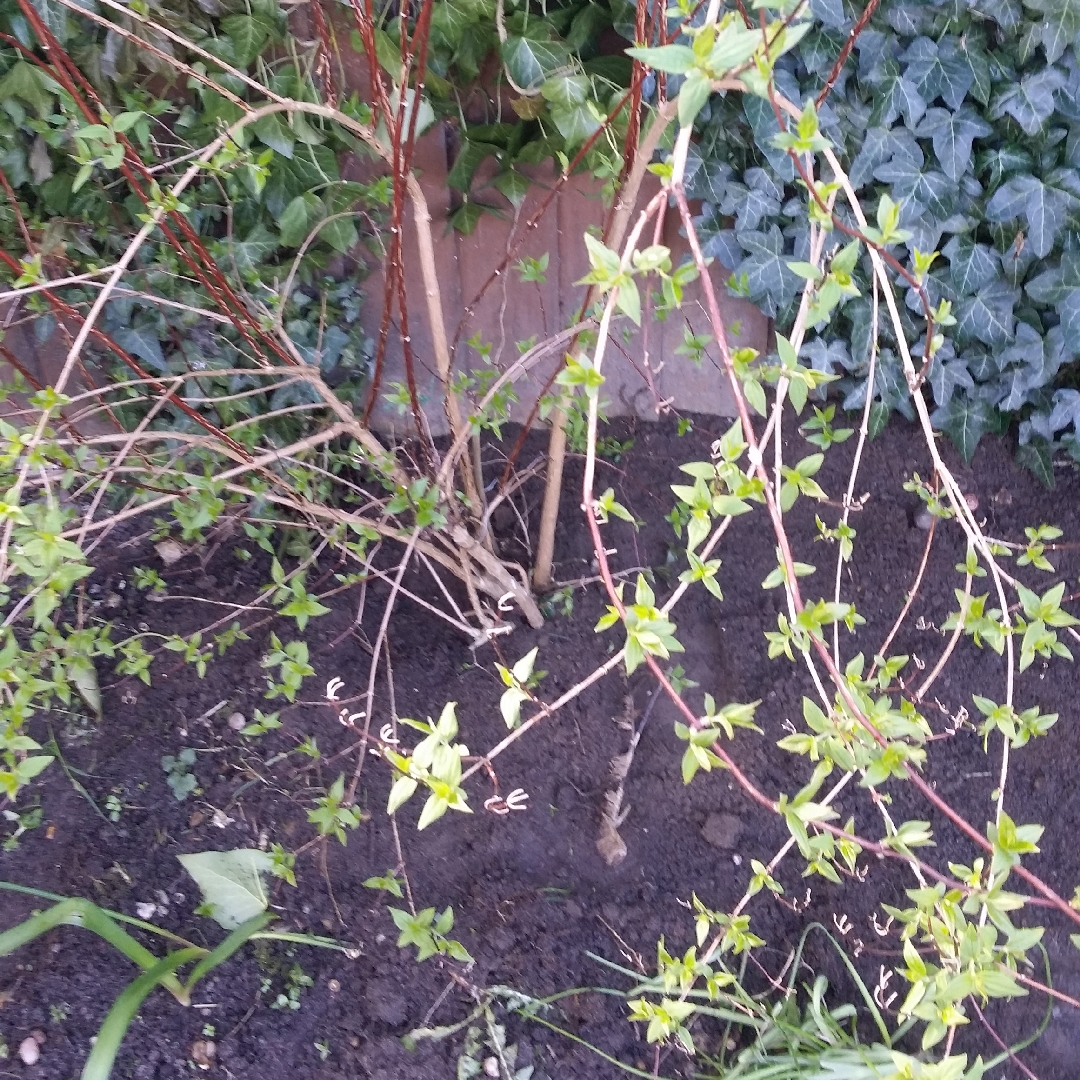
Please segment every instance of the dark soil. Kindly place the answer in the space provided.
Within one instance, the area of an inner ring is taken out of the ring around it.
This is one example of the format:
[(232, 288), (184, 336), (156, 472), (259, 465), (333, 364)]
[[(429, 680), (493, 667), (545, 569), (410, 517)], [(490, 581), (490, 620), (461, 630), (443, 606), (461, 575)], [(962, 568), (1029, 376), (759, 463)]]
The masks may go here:
[[(200, 985), (195, 1008), (181, 1009), (164, 990), (151, 995), (125, 1039), (115, 1076), (165, 1080), (191, 1075), (191, 1046), (211, 1024), (219, 1053), (214, 1072), (241, 1080), (453, 1077), (465, 1032), (407, 1050), (400, 1037), (420, 1024), (451, 1025), (470, 1011), (468, 987), (508, 986), (538, 997), (573, 987), (630, 986), (587, 954), (652, 971), (661, 934), (674, 954), (693, 944), (692, 893), (714, 910), (729, 910), (747, 884), (750, 858), (768, 861), (787, 835), (778, 821), (758, 810), (722, 772), (681, 783), (674, 709), (661, 699), (647, 725), (627, 782), (626, 859), (610, 868), (597, 853), (598, 817), (612, 757), (625, 749), (626, 733), (614, 723), (629, 696), (640, 718), (652, 688), (646, 671), (601, 681), (494, 760), (501, 792), (526, 790), (529, 812), (497, 817), (481, 809), (492, 788), (481, 773), (470, 785), (471, 815), (453, 814), (419, 834), (414, 803), (399, 814), (401, 844), (417, 905), (454, 906), (454, 934), (478, 961), (470, 971), (398, 949), (385, 895), (361, 884), (398, 863), (386, 814), (387, 769), (372, 757), (363, 766), (359, 800), (371, 816), (341, 844), (312, 845), (297, 859), (297, 889), (275, 882), (273, 904), (286, 928), (332, 935), (360, 950), (358, 959), (304, 946), (245, 949)], [(340, 772), (352, 775), (355, 738), (318, 699), (331, 676), (344, 679), (343, 697), (363, 691), (387, 588), (369, 585), (359, 628), (360, 587), (338, 594), (331, 614), (311, 622), (307, 634), (317, 675), (305, 684), (306, 703), (282, 710), (283, 727), (257, 740), (242, 740), (225, 722), (230, 713), (268, 706), (260, 663), (270, 626), (258, 626), (199, 679), (170, 652), (155, 662), (152, 688), (130, 678), (108, 686), (101, 725), (59, 713), (34, 723), (36, 738), (57, 737), (68, 771), (54, 764), (23, 802), (41, 805), (41, 823), (0, 856), (0, 879), (94, 901), (130, 915), (141, 902), (159, 904), (156, 922), (199, 943), (221, 940), (216, 924), (194, 914), (198, 892), (175, 858), (185, 852), (279, 843), (295, 851), (314, 837), (306, 811)], [(720, 702), (763, 699), (757, 716), (765, 737), (739, 732), (734, 755), (766, 793), (793, 792), (807, 779), (807, 764), (775, 748), (788, 718), (799, 724), (806, 668), (767, 659), (762, 631), (774, 627), (781, 595), (760, 589), (776, 558), (763, 515), (739, 518), (721, 547), (723, 604), (694, 589), (674, 612), (687, 677)], [(0, 962), (0, 1033), (10, 1050), (0, 1075), (50, 1080), (77, 1076), (110, 1002), (133, 977), (134, 967), (85, 930), (65, 926)], [(925, 541), (902, 481), (929, 468), (916, 431), (895, 423), (867, 451), (856, 493), (873, 493), (854, 520), (859, 540), (845, 590), (867, 621), (858, 638), (868, 657), (876, 652), (911, 586)], [(1006, 807), (1018, 821), (1046, 824), (1041, 853), (1026, 862), (1068, 898), (1080, 879), (1075, 701), (1080, 682), (1071, 663), (1036, 664), (1018, 680), (1017, 702), (1061, 714), (1051, 733), (1013, 754)], [(505, 737), (492, 656), (404, 599), (391, 624), (389, 642), (397, 715), (424, 718), (457, 700), (463, 740), (480, 753)], [(750, 906), (765, 968), (778, 971), (806, 925), (852, 926), (843, 939), (870, 985), (897, 961), (897, 938), (877, 936), (869, 920), (878, 902), (900, 903), (911, 880), (905, 868), (862, 858), (868, 880), (839, 886), (800, 877), (800, 862), (790, 857), (779, 870), (789, 904), (759, 896)], [(562, 1000), (549, 1019), (582, 1042), (510, 1016), (507, 1031), (536, 1078), (610, 1078), (625, 1075), (612, 1060), (667, 1077), (689, 1076), (688, 1060), (671, 1051), (655, 1056), (619, 998), (583, 993)], [(146, 539), (118, 551), (90, 583), (99, 597), (118, 596), (117, 629), (189, 633), (228, 610), (205, 602), (245, 603), (268, 575), (263, 557), (242, 564), (225, 544), (204, 570), (192, 556), (164, 572), (171, 598), (156, 604), (131, 583), (131, 566), (160, 566)], [(638, 426), (632, 451), (598, 478), (648, 527), (609, 526), (613, 568), (653, 567), (663, 596), (671, 530), (665, 521), (680, 462), (705, 459), (722, 422), (704, 418), (682, 439), (668, 423)], [(991, 533), (1018, 541), (1024, 526), (1050, 522), (1080, 541), (1080, 475), (1064, 467), (1050, 493), (1013, 465), (1007, 445), (984, 440), (970, 473)], [(510, 663), (538, 644), (548, 701), (591, 672), (621, 638), (592, 631), (606, 604), (599, 585), (574, 590), (572, 615), (555, 615), (539, 633), (520, 626), (497, 642)], [(964, 542), (956, 525), (939, 527), (920, 594), (890, 653), (911, 653), (930, 669), (945, 644), (937, 629), (953, 605)], [(926, 776), (979, 828), (990, 815), (1001, 743), (987, 756), (971, 728), (932, 745)], [(965, 640), (933, 690), (927, 717), (939, 733), (975, 693), (1003, 697), (1003, 663)], [(1062, 1006), (1042, 1039), (1020, 1057), (1041, 1080), (1073, 1078), (1080, 1060), (1080, 1018)], [(560, 579), (591, 578), (591, 547), (578, 509), (580, 461), (569, 467), (557, 555)], [(831, 594), (834, 552), (813, 540), (815, 511), (834, 524), (838, 511), (801, 502), (789, 517), (798, 559), (820, 565), (809, 595)], [(1080, 960), (1063, 919), (1042, 909), (1056, 987), (1080, 995)], [(986, 1014), (1010, 1043), (1035, 1031), (1045, 1013), (1046, 997), (1035, 995)], [(166, 784), (160, 758), (194, 747), (199, 792), (178, 803)], [(806, 948), (807, 967), (830, 974), (833, 1003), (856, 994), (819, 934)], [(1062, 579), (1074, 591), (1080, 554), (1072, 548), (1050, 553), (1056, 573), (1017, 572), (1042, 591)], [(976, 852), (936, 820), (935, 864), (972, 861)], [(819, 480), (831, 496), (841, 494), (855, 440), (831, 452)], [(887, 785), (896, 819), (933, 818), (916, 793), (896, 782)], [(312, 979), (296, 1010), (272, 1008), (294, 963)], [(864, 793), (844, 793), (841, 808), (872, 836), (882, 828)], [(12, 926), (43, 902), (0, 892), (0, 930)], [(975, 1017), (956, 1047), (992, 1056), (997, 1044)], [(33, 1028), (46, 1034), (39, 1065), (24, 1068), (14, 1051)], [(435, 603), (442, 602), (432, 580), (415, 573), (403, 584)], [(319, 762), (296, 753), (268, 763), (310, 735), (319, 743)], [(382, 680), (376, 729), (389, 718)], [(118, 820), (108, 820), (108, 795), (124, 804)], [(505, 549), (513, 554), (513, 515), (507, 515)], [(525, 492), (534, 512), (540, 491)]]

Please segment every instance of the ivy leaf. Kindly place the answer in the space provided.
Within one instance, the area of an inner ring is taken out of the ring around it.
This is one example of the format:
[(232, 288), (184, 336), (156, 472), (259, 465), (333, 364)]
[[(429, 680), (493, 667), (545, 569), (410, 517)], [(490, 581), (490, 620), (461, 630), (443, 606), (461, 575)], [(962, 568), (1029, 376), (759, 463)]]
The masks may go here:
[(810, 8), (814, 18), (820, 21), (824, 26), (836, 29), (848, 28), (850, 21), (845, 11), (842, 0), (811, 0)]
[(128, 352), (143, 360), (158, 372), (165, 372), (168, 368), (163, 354), (159, 337), (152, 324), (144, 321), (129, 326), (116, 328), (112, 334), (115, 341)]
[(525, 199), (530, 187), (530, 182), (525, 176), (511, 168), (499, 173), (492, 181), (493, 185), (500, 193), (506, 197), (515, 208), (520, 207)]
[[(480, 36), (483, 32), (479, 21), (481, 10), (480, 5), (441, 3), (433, 6), (431, 21), (432, 40), (441, 44), (450, 52), (456, 53), (468, 44), (468, 38)], [(400, 70), (400, 55), (396, 45), (393, 54), (393, 66), (387, 70), (396, 75)], [(459, 57), (455, 55), (455, 64), (459, 64)]]
[(1055, 484), (1050, 447), (1048, 442), (1043, 439), (1034, 439), (1028, 443), (1018, 447), (1016, 455), (1016, 462), (1033, 473), (1047, 489), (1053, 489)]
[(53, 110), (53, 97), (60, 88), (45, 72), (25, 61), (18, 59), (0, 82), (0, 102), (5, 102), (12, 98), (18, 98), (32, 106), (40, 117), (44, 119), (50, 115)]
[(988, 186), (995, 189), (1002, 180), (1016, 173), (1029, 172), (1033, 166), (1033, 159), (1026, 149), (1012, 144), (979, 152), (976, 161), (976, 174), (980, 176), (989, 173)]
[(483, 161), (492, 156), (501, 160), (504, 151), (499, 147), (490, 143), (465, 138), (462, 143), (456, 159), (446, 178), (447, 186), (464, 193), (469, 193), (476, 170)]
[(1074, 252), (1064, 252), (1058, 266), (1049, 268), (1026, 284), (1025, 290), (1030, 298), (1036, 302), (1050, 306), (1058, 306), (1066, 300), (1073, 290), (1080, 288), (1080, 255)]
[[(1030, 428), (1050, 440), (1061, 430), (1071, 427), (1080, 430), (1077, 426), (1080, 421), (1080, 391), (1068, 388), (1055, 391), (1050, 412), (1032, 416)], [(1020, 439), (1024, 438), (1023, 424)]]
[(991, 406), (981, 397), (972, 398), (966, 395), (955, 395), (945, 408), (940, 409), (931, 417), (934, 427), (947, 434), (956, 446), (965, 462), (970, 462), (980, 439), (989, 429), (991, 421)]
[(278, 220), (281, 245), (289, 247), (298, 247), (305, 240), (314, 224), (323, 214), (323, 206), (322, 199), (310, 192), (295, 197), (288, 205)]
[(1027, 135), (1035, 136), (1054, 111), (1054, 94), (1064, 83), (1064, 76), (1054, 68), (1046, 68), (1024, 76), (1019, 83), (1014, 82), (1005, 86), (995, 97), (990, 105), (989, 118), (993, 120), (1008, 115), (1014, 118)]
[(890, 6), (886, 14), (886, 19), (888, 23), (898, 34), (909, 37), (926, 31), (929, 27), (931, 16), (929, 12), (923, 5), (898, 3)]
[(744, 114), (752, 128), (756, 145), (768, 161), (773, 170), (782, 181), (789, 182), (794, 178), (794, 167), (788, 155), (774, 145), (773, 138), (780, 133), (780, 128), (769, 101), (753, 94), (743, 94), (741, 102)]
[(1043, 18), (1039, 21), (1040, 40), (1045, 50), (1048, 63), (1055, 63), (1063, 54), (1068, 46), (1075, 41), (1080, 33), (1080, 0), (1024, 0), (1025, 6), (1041, 13)]
[(955, 38), (950, 36), (936, 42), (928, 37), (917, 37), (900, 59), (907, 64), (905, 74), (928, 104), (940, 97), (954, 110), (959, 109), (974, 81), (974, 74), (971, 67), (961, 54)]
[(815, 337), (805, 345), (803, 351), (810, 360), (812, 369), (828, 375), (834, 375), (836, 367), (843, 371), (851, 370), (853, 366), (846, 342), (838, 338), (825, 339), (820, 337)]
[(359, 233), (353, 220), (339, 217), (327, 222), (320, 230), (319, 236), (328, 243), (338, 253), (344, 254), (354, 248), (359, 241)]
[(993, 134), (993, 128), (968, 106), (963, 106), (954, 112), (939, 108), (933, 108), (927, 111), (917, 131), (920, 136), (930, 135), (935, 153), (945, 175), (954, 181), (959, 181), (968, 171), (971, 165), (973, 140)]
[(1013, 310), (1019, 297), (1019, 290), (1012, 290), (1005, 281), (998, 279), (980, 291), (978, 295), (960, 300), (955, 309), (956, 326), (955, 333), (957, 341), (962, 344), (973, 339), (978, 340), (990, 346), (1004, 346), (1012, 340), (1014, 321)]
[(926, 102), (913, 82), (902, 75), (897, 75), (888, 78), (878, 87), (870, 122), (885, 127), (891, 126), (902, 113), (908, 126), (913, 128), (918, 122), (926, 111)]
[(243, 241), (234, 241), (231, 249), (237, 266), (241, 270), (255, 270), (275, 251), (279, 244), (278, 238), (261, 223), (255, 226)]
[(602, 125), (603, 119), (593, 102), (588, 101), (581, 105), (570, 109), (552, 108), (552, 119), (565, 142), (567, 150), (572, 150), (588, 140)]
[(591, 84), (586, 76), (578, 74), (572, 75), (564, 74), (546, 80), (541, 87), (541, 94), (544, 99), (553, 105), (566, 109), (572, 109), (583, 105), (589, 98), (591, 91)]
[(751, 297), (767, 308), (772, 307), (774, 313), (790, 301), (799, 287), (800, 279), (788, 268), (784, 250), (784, 240), (779, 230), (774, 224), (769, 230), (738, 234), (739, 242), (750, 255), (739, 266), (740, 275), (745, 273)]
[(998, 385), (998, 390), (994, 400), (996, 407), (1005, 412), (1014, 412), (1020, 409), (1029, 399), (1032, 381), (1032, 373), (1022, 367), (1013, 367), (1004, 372)]
[(889, 162), (898, 156), (916, 161), (921, 166), (924, 160), (922, 153), (912, 134), (902, 127), (891, 129), (876, 126), (866, 133), (858, 153), (854, 159), (848, 176), (856, 188), (861, 188), (873, 177), (874, 171), (878, 166)]
[(955, 205), (957, 194), (957, 185), (938, 170), (927, 168), (914, 160), (907, 158), (894, 157), (891, 161), (876, 168), (873, 173), (876, 178), (890, 184), (892, 197), (897, 202), (908, 202), (912, 205), (905, 208), (909, 217), (913, 210), (924, 209), (929, 211), (932, 217), (940, 220), (950, 216)]
[(988, 221), (1005, 222), (1013, 220), (1022, 215), (1027, 222), (1026, 241), (1035, 256), (1042, 258), (1049, 254), (1057, 236), (1066, 225), (1066, 210), (1076, 198), (1058, 188), (1047, 185), (1033, 175), (1017, 175), (1003, 184), (987, 203), (986, 214)]
[(549, 76), (570, 62), (570, 52), (562, 42), (539, 40), (512, 34), (501, 47), (501, 56), (514, 83), (526, 90), (539, 89)]
[(935, 357), (935, 362), (931, 365), (929, 379), (934, 392), (934, 398), (939, 407), (947, 406), (951, 400), (956, 389), (974, 390), (975, 383), (964, 360), (955, 360), (946, 363)]
[(450, 218), (450, 224), (456, 230), (466, 236), (471, 235), (484, 211), (488, 208), (479, 203), (473, 202), (465, 202)]
[(1024, 399), (1009, 407), (1009, 411), (1016, 411), (1028, 398), (1029, 392), (1051, 384), (1067, 357), (1063, 344), (1063, 327), (1045, 336), (1024, 321), (1017, 324), (1016, 340), (1013, 344), (998, 354), (998, 366), (1004, 373), (1004, 378), (1012, 383), (1009, 387), (1010, 392)]
[(1000, 275), (1000, 259), (988, 245), (976, 243), (967, 237), (955, 236), (941, 251), (949, 261), (949, 279), (958, 298), (977, 293)]
[(762, 169), (748, 170), (746, 175), (753, 185), (749, 189), (742, 184), (732, 183), (728, 188), (719, 208), (721, 213), (727, 215), (736, 215), (736, 231), (741, 232), (754, 231), (760, 227), (763, 219), (775, 216), (780, 212), (782, 191), (773, 185)]
[(246, 68), (260, 54), (268, 42), (275, 29), (274, 22), (266, 16), (258, 13), (250, 15), (242, 14), (231, 15), (221, 19), (220, 27), (231, 40), (237, 67)]
[(251, 126), (257, 137), (267, 146), (288, 159), (292, 159), (295, 139), (287, 125), (277, 113), (262, 117)]
[(1019, 0), (983, 0), (980, 9), (1003, 29), (1007, 30), (1017, 26), (1023, 16), (1023, 12)]

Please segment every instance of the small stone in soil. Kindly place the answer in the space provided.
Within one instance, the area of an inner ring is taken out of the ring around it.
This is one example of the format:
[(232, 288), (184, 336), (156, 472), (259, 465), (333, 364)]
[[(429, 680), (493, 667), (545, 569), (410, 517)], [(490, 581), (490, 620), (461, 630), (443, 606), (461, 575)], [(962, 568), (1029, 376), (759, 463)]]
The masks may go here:
[(728, 814), (710, 813), (702, 829), (703, 838), (712, 846), (724, 850), (729, 850), (735, 847), (743, 827), (740, 819), (734, 815)]
[(33, 1066), (40, 1060), (40, 1047), (38, 1042), (33, 1036), (29, 1036), (20, 1043), (18, 1052), (20, 1060), (27, 1066)]
[(246, 726), (246, 718), (241, 712), (234, 712), (228, 717), (227, 722), (229, 728), (234, 731), (239, 731)]
[(193, 1043), (191, 1050), (191, 1059), (200, 1069), (205, 1070), (211, 1068), (215, 1060), (217, 1051), (216, 1045), (212, 1040), (198, 1040)]

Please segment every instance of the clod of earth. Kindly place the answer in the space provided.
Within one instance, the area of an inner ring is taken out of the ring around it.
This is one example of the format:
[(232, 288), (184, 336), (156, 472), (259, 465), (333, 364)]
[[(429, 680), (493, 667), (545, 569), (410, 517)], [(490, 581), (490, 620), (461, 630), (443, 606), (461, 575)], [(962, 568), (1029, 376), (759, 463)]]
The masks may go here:
[(712, 846), (722, 850), (730, 850), (735, 848), (743, 828), (743, 823), (738, 817), (730, 814), (710, 813), (702, 829), (703, 839)]

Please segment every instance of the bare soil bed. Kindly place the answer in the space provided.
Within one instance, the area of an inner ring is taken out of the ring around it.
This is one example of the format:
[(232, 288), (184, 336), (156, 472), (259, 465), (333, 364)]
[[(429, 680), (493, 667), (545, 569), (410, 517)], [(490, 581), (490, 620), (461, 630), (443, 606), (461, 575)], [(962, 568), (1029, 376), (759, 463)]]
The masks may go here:
[[(627, 782), (626, 859), (609, 867), (596, 850), (599, 813), (612, 757), (624, 750), (626, 734), (613, 721), (628, 708), (640, 718), (652, 689), (644, 668), (628, 680), (616, 671), (494, 761), (502, 793), (521, 787), (529, 795), (527, 812), (498, 816), (481, 809), (492, 788), (482, 773), (470, 785), (471, 815), (452, 814), (420, 834), (413, 803), (400, 814), (400, 840), (417, 905), (454, 908), (454, 933), (477, 960), (469, 972), (398, 948), (385, 896), (361, 883), (397, 864), (395, 842), (384, 809), (389, 782), (385, 766), (369, 757), (361, 777), (361, 805), (369, 816), (347, 841), (312, 845), (297, 861), (297, 889), (275, 880), (272, 901), (284, 927), (333, 936), (359, 949), (358, 958), (302, 946), (244, 950), (199, 986), (197, 1008), (182, 1009), (163, 990), (152, 994), (128, 1033), (114, 1076), (134, 1080), (171, 1080), (192, 1075), (191, 1046), (213, 1025), (218, 1075), (244, 1080), (453, 1078), (464, 1034), (407, 1048), (401, 1037), (420, 1024), (453, 1024), (472, 1008), (469, 987), (509, 986), (538, 997), (574, 987), (628, 986), (587, 953), (652, 971), (658, 936), (680, 953), (693, 942), (692, 892), (714, 910), (729, 910), (746, 887), (750, 857), (767, 861), (787, 837), (780, 822), (763, 814), (720, 772), (681, 783), (674, 710), (661, 698), (646, 727)], [(293, 851), (314, 837), (306, 816), (320, 790), (355, 767), (355, 738), (319, 700), (329, 678), (344, 679), (343, 696), (363, 690), (386, 587), (374, 582), (358, 627), (358, 588), (337, 595), (332, 613), (312, 622), (306, 635), (315, 672), (278, 730), (251, 741), (226, 725), (228, 715), (267, 706), (260, 662), (271, 627), (258, 626), (199, 679), (171, 653), (156, 661), (153, 687), (101, 671), (106, 706), (100, 726), (62, 713), (36, 719), (31, 732), (42, 742), (55, 737), (65, 759), (47, 770), (26, 803), (41, 805), (41, 823), (0, 854), (0, 879), (97, 902), (127, 914), (154, 902), (159, 923), (199, 943), (221, 939), (215, 923), (194, 914), (198, 892), (177, 861), (178, 853), (278, 843)], [(738, 519), (720, 548), (723, 604), (694, 589), (675, 612), (686, 675), (721, 702), (763, 699), (757, 716), (765, 737), (740, 732), (733, 753), (766, 792), (795, 791), (808, 775), (805, 762), (775, 748), (788, 719), (800, 723), (806, 668), (767, 660), (763, 630), (773, 628), (781, 597), (760, 587), (776, 560), (762, 516)], [(0, 1033), (10, 1050), (0, 1076), (52, 1080), (77, 1076), (100, 1021), (135, 969), (91, 934), (66, 926), (0, 962)], [(856, 493), (873, 492), (854, 522), (859, 534), (846, 593), (867, 621), (858, 638), (868, 656), (876, 652), (910, 589), (925, 541), (902, 481), (929, 468), (916, 431), (895, 422), (869, 447)], [(1077, 709), (1080, 671), (1058, 660), (1034, 665), (1018, 679), (1018, 704), (1061, 714), (1055, 728), (1013, 755), (1007, 805), (1018, 819), (1046, 824), (1041, 853), (1027, 863), (1066, 897), (1080, 881)], [(389, 643), (398, 715), (425, 718), (456, 700), (463, 741), (480, 754), (505, 736), (492, 657), (405, 599), (392, 622)], [(870, 922), (877, 902), (902, 903), (907, 871), (866, 858), (866, 883), (803, 879), (794, 858), (780, 866), (787, 902), (759, 897), (750, 906), (764, 966), (777, 971), (808, 922), (850, 928), (842, 938), (871, 986), (900, 956), (896, 934), (879, 937)], [(672, 422), (611, 429), (634, 445), (617, 465), (603, 464), (599, 481), (649, 527), (611, 526), (613, 568), (651, 567), (662, 597), (679, 570), (669, 562), (671, 491), (681, 461), (702, 460), (726, 423), (703, 418), (682, 438)], [(510, 1016), (509, 1035), (536, 1079), (624, 1077), (616, 1062), (666, 1078), (691, 1076), (688, 1059), (668, 1049), (655, 1056), (618, 997), (584, 992), (561, 1000), (547, 1019), (581, 1041)], [(158, 564), (146, 540), (116, 552), (87, 584), (122, 599), (111, 615), (123, 629), (189, 633), (224, 611), (207, 602), (244, 604), (269, 573), (263, 556), (244, 564), (226, 543), (205, 568), (194, 555), (163, 572), (170, 597), (155, 603), (131, 582), (131, 567)], [(970, 472), (991, 535), (1022, 541), (1024, 526), (1047, 522), (1064, 529), (1063, 543), (1080, 541), (1080, 473), (1062, 467), (1052, 493), (1014, 466), (1006, 443), (984, 440)], [(622, 637), (592, 631), (607, 602), (595, 582), (574, 589), (572, 614), (554, 613), (540, 632), (521, 625), (497, 643), (511, 663), (537, 644), (549, 701), (601, 664)], [(920, 593), (892, 649), (932, 666), (945, 645), (938, 628), (954, 605), (964, 542), (957, 526), (938, 528)], [(931, 747), (927, 777), (978, 826), (989, 816), (998, 760), (968, 726)], [(940, 733), (977, 692), (1001, 699), (1002, 662), (964, 640), (933, 691), (927, 718)], [(1079, 1073), (1080, 1017), (1062, 1006), (1042, 1039), (1019, 1056), (1041, 1080), (1070, 1080)], [(592, 552), (579, 508), (580, 463), (574, 461), (566, 482), (556, 572), (563, 581), (593, 577)], [(839, 511), (801, 501), (790, 516), (797, 558), (820, 565), (818, 591), (830, 593), (834, 552), (813, 541), (816, 511), (832, 524)], [(1043, 909), (1055, 987), (1080, 996), (1080, 959), (1064, 921)], [(1016, 1042), (1040, 1026), (1047, 999), (1035, 995), (986, 1014), (1004, 1040)], [(199, 792), (178, 803), (167, 785), (160, 758), (193, 747)], [(1051, 552), (1055, 574), (1021, 574), (1042, 591), (1061, 580), (1076, 593), (1080, 549)], [(935, 821), (934, 862), (971, 862), (976, 852), (945, 824)], [(824, 943), (811, 939), (805, 961), (831, 975), (831, 1001), (854, 993)], [(830, 453), (819, 479), (829, 495), (841, 495), (854, 440)], [(932, 817), (915, 792), (889, 783), (897, 820)], [(0, 892), (0, 930), (12, 926), (42, 902)], [(272, 1007), (297, 963), (309, 980), (295, 1009)], [(961, 1033), (956, 1047), (992, 1056), (998, 1047), (978, 1021)], [(864, 793), (843, 796), (843, 809), (875, 836), (878, 826)], [(38, 1065), (22, 1066), (14, 1050), (33, 1028), (46, 1034)], [(431, 581), (409, 572), (407, 586), (437, 600)], [(312, 735), (322, 759), (286, 752)], [(498, 521), (510, 556), (517, 550), (510, 518)], [(535, 482), (524, 493), (534, 511), (540, 497)], [(123, 806), (111, 821), (108, 796)], [(1021, 1076), (1012, 1064), (995, 1075)]]

